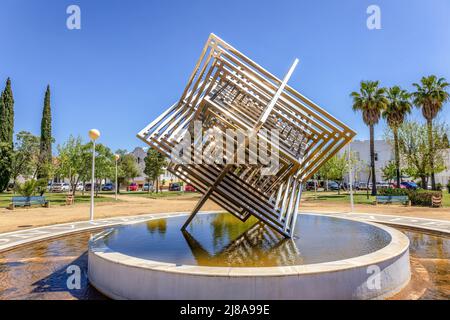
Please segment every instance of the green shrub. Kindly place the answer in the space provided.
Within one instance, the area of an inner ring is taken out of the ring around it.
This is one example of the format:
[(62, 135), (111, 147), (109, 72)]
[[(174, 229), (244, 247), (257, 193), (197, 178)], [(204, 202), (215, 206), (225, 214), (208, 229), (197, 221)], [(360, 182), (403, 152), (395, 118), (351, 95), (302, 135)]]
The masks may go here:
[(17, 185), (16, 190), (19, 194), (25, 197), (29, 197), (35, 194), (35, 193), (37, 186), (37, 181), (33, 179), (31, 180), (25, 181), (24, 183), (20, 184)]
[(435, 196), (441, 196), (442, 198), (442, 193), (441, 191), (437, 191), (421, 190), (413, 191), (411, 190), (408, 195), (412, 205), (419, 206), (432, 206), (432, 197)]
[(387, 188), (378, 190), (378, 195), (385, 196), (408, 196), (409, 200), (411, 201), (411, 205), (416, 206), (432, 206), (432, 196), (442, 196), (442, 191), (432, 191), (420, 189), (418, 190), (412, 190), (396, 188)]
[(407, 189), (395, 188), (385, 188), (377, 190), (378, 195), (383, 196), (402, 196), (409, 195), (409, 193)]

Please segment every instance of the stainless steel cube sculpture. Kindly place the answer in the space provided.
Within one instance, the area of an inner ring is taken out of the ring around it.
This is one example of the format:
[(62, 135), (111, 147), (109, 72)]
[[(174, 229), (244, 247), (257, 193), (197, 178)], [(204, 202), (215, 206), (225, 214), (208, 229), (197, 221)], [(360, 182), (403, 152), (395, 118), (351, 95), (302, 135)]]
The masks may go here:
[[(167, 157), (173, 156), (172, 151), (180, 141), (180, 132), (194, 132), (194, 121), (200, 121), (204, 129), (212, 128), (221, 130), (225, 133), (229, 129), (249, 131), (269, 144), (272, 152), (278, 152), (279, 165), (276, 172), (270, 175), (262, 174), (262, 164), (181, 163), (172, 160), (167, 169), (182, 180), (192, 185), (203, 194), (183, 227), (187, 226), (206, 201), (210, 199), (243, 221), (252, 215), (286, 237), (292, 237), (294, 231), (303, 183), (313, 176), (320, 166), (333, 156), (355, 136), (355, 132), (288, 85), (287, 82), (298, 60), (293, 65), (282, 81), (215, 35), (211, 33), (179, 101), (172, 106), (138, 133), (138, 137)], [(274, 146), (264, 133), (273, 129), (277, 129), (279, 133), (279, 144)]]

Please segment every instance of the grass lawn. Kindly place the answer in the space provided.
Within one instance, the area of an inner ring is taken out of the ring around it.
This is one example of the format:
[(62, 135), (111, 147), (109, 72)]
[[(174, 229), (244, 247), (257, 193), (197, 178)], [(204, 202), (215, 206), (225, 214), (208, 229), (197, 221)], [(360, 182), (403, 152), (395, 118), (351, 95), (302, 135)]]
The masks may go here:
[[(315, 201), (320, 202), (318, 201), (341, 202), (345, 202), (350, 203), (350, 196), (348, 192), (342, 192), (339, 196), (337, 192), (317, 192), (316, 194), (312, 191), (304, 191), (302, 197), (303, 201)], [(366, 191), (354, 191), (354, 204), (371, 204), (375, 201), (375, 197), (369, 195), (369, 199), (367, 199), (367, 195)], [(443, 202), (442, 200), (443, 207), (450, 207), (450, 195), (445, 189), (443, 192)]]
[[(312, 191), (305, 191), (302, 195), (302, 200), (307, 201), (323, 201), (349, 203), (350, 201), (350, 197), (349, 193), (343, 191), (339, 194), (336, 192), (325, 191), (321, 192), (317, 192), (316, 194)], [(368, 200), (366, 192), (354, 192), (354, 204), (371, 204), (375, 201), (375, 197), (370, 196)]]
[[(44, 195), (46, 199), (50, 201), (50, 206), (59, 205), (65, 205), (66, 201), (66, 193), (45, 193)], [(19, 194), (5, 193), (0, 193), (0, 207), (8, 207), (11, 202), (12, 196), (20, 196)], [(89, 203), (90, 199), (90, 194), (86, 192), (84, 196), (82, 196), (81, 193), (75, 195), (75, 204), (82, 203)], [(94, 199), (96, 203), (101, 202), (110, 202), (115, 201), (114, 198), (108, 197), (103, 197), (100, 195)]]

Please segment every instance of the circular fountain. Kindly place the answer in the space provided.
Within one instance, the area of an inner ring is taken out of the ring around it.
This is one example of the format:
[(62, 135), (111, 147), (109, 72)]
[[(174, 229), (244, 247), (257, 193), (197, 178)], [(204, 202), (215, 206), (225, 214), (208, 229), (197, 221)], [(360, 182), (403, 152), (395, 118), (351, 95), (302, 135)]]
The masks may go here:
[(244, 223), (228, 213), (206, 213), (197, 215), (185, 231), (179, 231), (186, 219), (186, 215), (175, 214), (106, 230), (92, 238), (89, 245), (89, 280), (96, 288), (107, 296), (116, 299), (379, 299), (389, 297), (402, 289), (410, 280), (409, 241), (404, 234), (392, 228), (371, 223), (316, 214), (302, 214), (298, 216), (293, 239), (285, 238), (266, 225), (251, 217)]

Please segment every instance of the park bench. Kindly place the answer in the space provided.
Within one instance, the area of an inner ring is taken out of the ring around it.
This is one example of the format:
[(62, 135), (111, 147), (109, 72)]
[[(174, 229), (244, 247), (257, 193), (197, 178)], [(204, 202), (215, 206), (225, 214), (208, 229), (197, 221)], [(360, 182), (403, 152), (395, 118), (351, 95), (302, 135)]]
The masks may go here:
[(28, 206), (35, 205), (39, 204), (45, 207), (49, 207), (49, 201), (44, 198), (46, 197), (42, 196), (32, 196), (28, 197), (22, 196), (12, 196), (12, 201), (9, 207), (12, 211), (15, 207), (23, 207)]
[(410, 201), (408, 197), (409, 196), (393, 196), (389, 195), (391, 196), (376, 196), (375, 204), (382, 203), (402, 203), (405, 205), (410, 205)]

